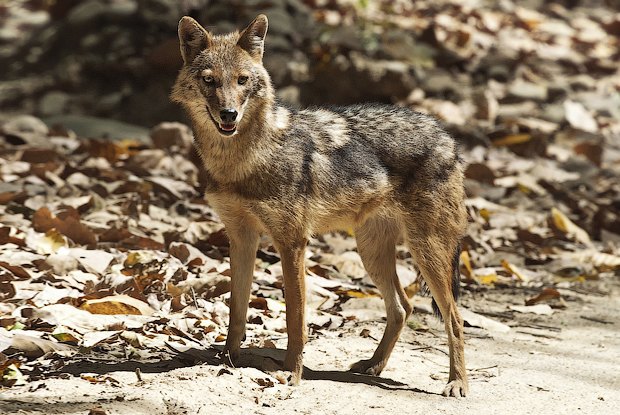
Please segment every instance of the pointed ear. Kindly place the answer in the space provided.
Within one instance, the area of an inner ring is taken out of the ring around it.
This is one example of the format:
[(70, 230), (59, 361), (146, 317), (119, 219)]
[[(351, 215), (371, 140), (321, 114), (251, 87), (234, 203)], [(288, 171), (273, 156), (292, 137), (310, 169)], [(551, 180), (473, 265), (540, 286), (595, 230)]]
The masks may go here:
[(210, 46), (210, 35), (197, 21), (190, 17), (185, 16), (179, 21), (178, 33), (180, 44), (180, 49), (183, 60), (186, 66), (191, 63), (199, 53)]
[(261, 61), (262, 59), (264, 48), (264, 41), (268, 27), (268, 19), (263, 13), (255, 18), (253, 22), (251, 23), (242, 31), (239, 39), (237, 45), (248, 52), (256, 60)]

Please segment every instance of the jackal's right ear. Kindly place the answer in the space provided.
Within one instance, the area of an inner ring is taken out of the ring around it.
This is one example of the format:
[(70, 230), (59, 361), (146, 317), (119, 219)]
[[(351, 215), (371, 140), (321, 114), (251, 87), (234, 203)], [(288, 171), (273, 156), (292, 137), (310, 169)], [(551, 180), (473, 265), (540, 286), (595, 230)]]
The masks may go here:
[(180, 49), (183, 60), (186, 65), (192, 62), (199, 53), (209, 47), (211, 41), (209, 33), (195, 20), (185, 15), (179, 22), (178, 33), (180, 44)]

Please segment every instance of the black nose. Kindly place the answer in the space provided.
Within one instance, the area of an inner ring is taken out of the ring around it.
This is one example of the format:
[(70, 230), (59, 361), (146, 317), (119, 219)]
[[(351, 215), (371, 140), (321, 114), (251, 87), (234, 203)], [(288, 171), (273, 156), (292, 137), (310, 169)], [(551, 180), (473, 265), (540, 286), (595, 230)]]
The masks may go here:
[(236, 119), (238, 114), (237, 111), (231, 108), (227, 108), (220, 111), (220, 117), (223, 123), (227, 123), (228, 124), (233, 123)]

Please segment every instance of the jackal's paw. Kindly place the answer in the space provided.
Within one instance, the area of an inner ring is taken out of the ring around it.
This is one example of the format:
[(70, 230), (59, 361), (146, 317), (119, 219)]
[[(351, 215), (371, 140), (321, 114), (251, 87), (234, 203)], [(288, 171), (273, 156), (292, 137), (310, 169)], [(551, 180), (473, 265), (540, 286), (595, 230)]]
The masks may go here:
[(357, 373), (366, 374), (376, 376), (380, 375), (385, 366), (385, 361), (376, 362), (371, 359), (367, 360), (361, 360), (355, 363), (350, 367), (350, 371)]
[(225, 348), (221, 355), (220, 354), (221, 362), (224, 364), (231, 367), (235, 367), (237, 362), (239, 358), (240, 353), (239, 349), (233, 350)]
[(288, 386), (298, 386), (302, 377), (303, 367), (302, 354), (297, 354), (287, 353), (284, 364), (284, 369), (290, 373), (290, 377), (288, 379)]
[(448, 383), (444, 389), (442, 395), (449, 397), (457, 397), (457, 398), (466, 396), (468, 392), (468, 387), (467, 383), (462, 380), (453, 380)]

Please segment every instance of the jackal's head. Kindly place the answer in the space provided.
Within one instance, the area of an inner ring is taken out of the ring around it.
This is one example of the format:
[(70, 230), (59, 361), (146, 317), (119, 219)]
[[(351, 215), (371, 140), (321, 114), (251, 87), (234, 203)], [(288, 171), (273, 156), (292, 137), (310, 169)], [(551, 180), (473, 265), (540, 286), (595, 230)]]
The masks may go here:
[(255, 113), (270, 105), (273, 99), (273, 92), (269, 76), (262, 64), (265, 37), (268, 25), (267, 16), (260, 15), (242, 31), (219, 36), (211, 34), (192, 18), (186, 16), (180, 20), (178, 30), (181, 53), (184, 63), (173, 88), (171, 96), (172, 100), (183, 105), (193, 118), (194, 123), (199, 123), (210, 131), (215, 131), (223, 136), (231, 136), (247, 128)]

